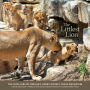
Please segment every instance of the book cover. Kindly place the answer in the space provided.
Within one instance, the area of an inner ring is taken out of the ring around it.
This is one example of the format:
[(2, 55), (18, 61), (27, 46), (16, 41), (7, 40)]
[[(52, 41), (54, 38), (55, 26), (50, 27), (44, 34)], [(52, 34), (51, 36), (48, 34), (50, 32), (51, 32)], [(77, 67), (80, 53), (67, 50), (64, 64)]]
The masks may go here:
[(89, 90), (90, 86), (89, 87), (90, 81), (90, 0), (0, 0), (0, 89), (32, 89), (81, 89), (85, 90), (85, 89)]

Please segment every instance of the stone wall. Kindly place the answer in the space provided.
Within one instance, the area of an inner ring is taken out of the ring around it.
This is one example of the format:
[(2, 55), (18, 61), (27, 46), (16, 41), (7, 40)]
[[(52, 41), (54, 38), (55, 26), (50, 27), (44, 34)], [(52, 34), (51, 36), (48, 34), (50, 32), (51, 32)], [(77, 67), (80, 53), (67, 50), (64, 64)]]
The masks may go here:
[[(67, 35), (66, 34), (68, 33), (69, 34), (69, 38), (77, 38), (81, 38), (82, 40), (83, 35), (82, 37), (83, 33), (83, 29), (88, 27), (89, 25), (90, 27), (90, 14), (89, 16), (90, 10), (90, 4), (86, 2), (85, 2), (82, 0), (9, 0), (7, 1), (20, 2), (22, 6), (27, 5), (33, 5), (35, 7), (34, 10), (41, 10), (45, 12), (46, 12), (47, 15), (49, 19), (48, 21), (48, 25), (52, 28), (51, 29), (55, 30), (58, 35), (61, 36), (66, 37), (67, 39)], [(64, 31), (66, 30), (61, 30), (63, 29), (61, 28), (65, 26), (67, 30), (68, 27), (70, 29), (68, 30), (69, 32)], [(78, 35), (78, 37), (77, 37), (76, 32), (77, 32)], [(79, 29), (78, 32), (77, 31), (78, 28)], [(75, 34), (75, 35), (73, 34), (74, 32)], [(71, 29), (71, 33), (70, 31)], [(67, 26), (68, 25), (70, 26)]]
[(1, 8), (3, 0), (0, 0), (0, 20), (2, 20), (2, 10), (1, 12), (2, 8), (1, 10), (2, 6)]
[[(62, 33), (62, 28), (60, 27), (63, 27), (65, 23), (70, 26), (69, 27), (69, 28), (72, 27), (74, 28), (71, 28), (71, 30), (72, 32), (72, 29), (76, 29), (80, 28), (79, 29), (77, 33), (78, 33), (78, 38), (82, 39), (83, 35), (82, 37), (83, 33), (83, 29), (88, 27), (89, 19), (88, 12), (89, 14), (89, 7), (90, 9), (89, 3), (85, 2), (82, 0), (42, 0), (41, 4), (43, 11), (45, 11), (47, 14), (49, 18), (49, 26), (56, 31), (56, 34), (57, 32), (59, 36), (64, 36), (65, 38), (66, 31), (64, 34), (64, 29)], [(74, 36), (75, 36), (74, 39), (75, 37), (76, 39), (76, 35), (74, 35), (72, 36), (71, 34), (71, 37), (70, 36), (69, 34), (69, 38), (71, 38), (73, 37)], [(74, 24), (75, 26), (75, 27), (73, 26)], [(77, 31), (73, 32), (74, 33)]]

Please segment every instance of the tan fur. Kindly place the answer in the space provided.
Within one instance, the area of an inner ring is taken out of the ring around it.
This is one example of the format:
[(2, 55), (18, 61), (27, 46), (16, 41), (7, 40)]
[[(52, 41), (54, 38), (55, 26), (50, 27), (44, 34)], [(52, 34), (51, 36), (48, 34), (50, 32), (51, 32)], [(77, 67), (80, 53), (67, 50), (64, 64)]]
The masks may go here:
[(9, 5), (8, 3), (3, 3), (2, 7), (3, 5), (3, 8), (5, 8), (7, 25), (8, 29), (10, 27), (14, 27), (14, 30), (18, 30), (27, 28), (31, 26), (33, 26), (33, 19), (32, 21), (33, 17), (33, 7), (31, 6), (25, 6), (22, 12), (22, 10), (18, 10), (20, 9), (16, 6), (15, 6), (12, 4)]
[(24, 28), (26, 28), (32, 26), (33, 26), (34, 22), (33, 24), (33, 14), (34, 14), (33, 10), (33, 6), (25, 6), (23, 11), (24, 17)]
[(0, 58), (1, 60), (6, 59), (4, 60), (9, 60), (9, 62), (11, 62), (10, 60), (14, 60), (15, 58), (19, 58), (26, 57), (27, 55), (28, 61), (28, 62), (30, 73), (33, 79), (40, 79), (40, 77), (37, 77), (35, 73), (35, 66), (36, 58), (39, 52), (41, 46), (44, 46), (49, 49), (55, 51), (57, 51), (61, 49), (61, 46), (58, 39), (56, 34), (44, 31), (44, 30), (38, 28), (32, 27), (30, 28), (28, 28), (22, 31), (14, 31), (0, 32)]
[(6, 28), (7, 29), (11, 26), (9, 25), (11, 16), (10, 15), (10, 9), (12, 9), (13, 5), (13, 3), (9, 2), (5, 2), (2, 4), (3, 12), (3, 21), (6, 22), (7, 25)]
[(23, 20), (21, 16), (20, 15), (20, 11), (16, 8), (14, 7), (10, 9), (10, 20), (9, 24), (12, 28), (13, 26), (15, 31), (16, 29), (17, 31), (21, 29), (21, 28), (24, 29), (24, 18)]
[(75, 55), (76, 53), (76, 44), (71, 44), (69, 45), (68, 45), (62, 48), (62, 50), (57, 53), (55, 53), (52, 51), (50, 51), (41, 58), (40, 61), (42, 61), (46, 58), (47, 58), (52, 62), (50, 63), (54, 63), (54, 65), (59, 65), (60, 61), (65, 60), (66, 63), (70, 55)]
[(48, 22), (48, 18), (45, 12), (43, 12), (39, 10), (40, 11), (35, 11), (34, 14), (34, 26), (37, 27), (38, 27), (45, 30), (46, 28), (46, 26)]
[(48, 18), (45, 12), (38, 10), (40, 11), (33, 11), (33, 6), (32, 5), (28, 6), (27, 5), (23, 8), (21, 10), (16, 6), (12, 3), (3, 3), (3, 5), (2, 5), (6, 13), (5, 14), (6, 21), (7, 25), (7, 28), (12, 27), (14, 27), (14, 30), (18, 30), (27, 28), (31, 26), (39, 27), (40, 29), (44, 29), (44, 31), (48, 22)]
[(18, 63), (14, 60), (11, 61), (3, 59), (4, 60), (0, 59), (0, 73), (7, 73), (13, 70), (17, 64)]
[[(33, 16), (33, 7), (31, 6), (25, 6), (24, 10), (22, 11), (23, 10), (19, 10), (16, 8), (12, 9), (10, 12), (12, 15), (12, 21), (11, 22), (15, 30), (20, 30), (20, 27), (22, 29), (29, 28), (27, 27), (33, 26), (33, 20), (32, 22)], [(29, 26), (29, 25), (30, 25), (31, 26)]]

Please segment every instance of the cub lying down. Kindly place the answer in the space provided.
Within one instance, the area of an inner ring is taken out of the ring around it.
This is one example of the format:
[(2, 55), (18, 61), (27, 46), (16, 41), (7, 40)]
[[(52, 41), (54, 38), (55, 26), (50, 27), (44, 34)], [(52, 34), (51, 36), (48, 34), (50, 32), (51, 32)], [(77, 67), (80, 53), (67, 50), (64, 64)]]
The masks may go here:
[(70, 55), (74, 55), (72, 56), (76, 55), (76, 44), (72, 43), (73, 44), (66, 45), (66, 46), (62, 48), (62, 50), (58, 52), (54, 52), (50, 50), (50, 51), (41, 58), (40, 61), (42, 61), (46, 58), (48, 58), (48, 60), (51, 60), (49, 61), (55, 65), (59, 65), (60, 61), (65, 60), (65, 64), (70, 56)]

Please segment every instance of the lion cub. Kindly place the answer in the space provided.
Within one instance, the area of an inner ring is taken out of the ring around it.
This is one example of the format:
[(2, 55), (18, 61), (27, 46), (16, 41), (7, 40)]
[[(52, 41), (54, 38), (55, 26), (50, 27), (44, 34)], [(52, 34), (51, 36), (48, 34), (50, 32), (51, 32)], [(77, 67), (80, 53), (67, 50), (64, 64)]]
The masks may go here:
[(35, 27), (39, 27), (41, 29), (45, 30), (47, 25), (48, 25), (48, 18), (45, 12), (44, 12), (40, 10), (38, 11), (34, 11), (34, 16), (33, 14), (34, 20), (34, 25)]
[(72, 54), (73, 56), (76, 55), (76, 44), (72, 43), (73, 44), (66, 45), (64, 48), (63, 46), (61, 51), (57, 52), (50, 51), (41, 58), (40, 61), (42, 61), (46, 58), (48, 58), (52, 64), (53, 63), (55, 65), (59, 65), (60, 61), (65, 60), (65, 64), (66, 63), (68, 59)]
[(33, 6), (24, 6), (24, 8), (20, 8), (17, 6), (16, 6), (12, 3), (3, 3), (2, 6), (4, 8), (5, 16), (4, 16), (6, 20), (7, 26), (6, 28), (9, 29), (11, 27), (15, 28), (13, 29), (19, 31), (21, 29), (25, 29), (29, 27), (33, 26)]

